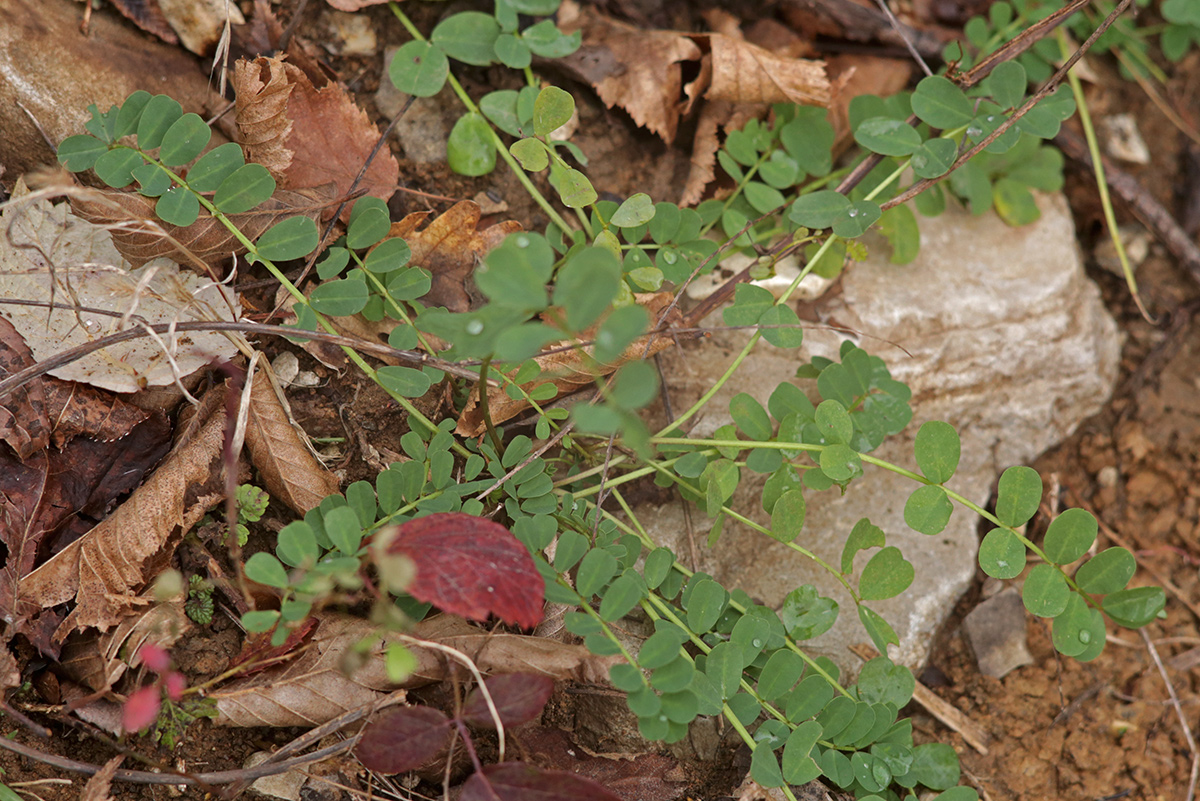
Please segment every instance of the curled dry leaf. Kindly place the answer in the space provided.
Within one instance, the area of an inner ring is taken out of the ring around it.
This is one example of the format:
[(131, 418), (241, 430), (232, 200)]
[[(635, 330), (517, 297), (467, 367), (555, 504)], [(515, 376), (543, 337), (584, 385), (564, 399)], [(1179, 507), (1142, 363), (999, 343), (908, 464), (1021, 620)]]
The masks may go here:
[[(652, 338), (644, 334), (628, 346), (617, 360), (607, 364), (599, 364), (592, 356), (595, 346), (589, 345), (562, 350), (567, 343), (556, 343), (548, 347), (546, 352), (534, 358), (541, 368), (540, 376), (523, 386), (528, 393), (537, 387), (551, 382), (557, 389), (556, 399), (578, 391), (591, 384), (599, 377), (613, 373), (624, 363), (660, 352), (676, 342), (670, 330), (683, 322), (682, 315), (676, 307), (662, 323), (666, 331)], [(488, 410), (494, 425), (509, 420), (530, 407), (525, 395), (515, 399), (509, 397), (504, 386), (497, 386), (488, 391)], [(477, 436), (487, 429), (479, 405), (477, 388), (471, 394), (459, 418), (455, 432), (462, 436)], [(657, 320), (672, 302), (672, 294), (668, 292), (635, 294), (636, 301), (647, 310), (652, 321)], [(598, 326), (593, 326), (583, 337), (588, 339)]]
[(78, 801), (112, 801), (111, 786), (117, 770), (126, 756), (122, 754), (108, 760), (98, 771), (89, 778)]
[(289, 412), (269, 377), (261, 369), (255, 372), (252, 382), (245, 441), (253, 463), (259, 469), (268, 493), (301, 515), (319, 504), (323, 498), (338, 491), (339, 480), (318, 461), (293, 423)]
[(710, 83), (703, 91), (707, 99), (754, 103), (773, 103), (788, 102), (811, 105), (828, 106), (831, 98), (831, 87), (822, 61), (779, 56), (763, 48), (735, 37), (715, 33), (691, 35), (692, 40), (709, 48), (705, 58), (710, 58), (712, 63)]
[[(241, 60), (235, 66), (233, 82), (237, 98), (237, 123), (248, 159), (260, 163), (275, 175), (281, 189), (303, 189), (333, 184), (338, 198), (348, 192), (381, 136), (365, 112), (356, 105), (341, 85), (332, 83), (318, 88), (304, 71), (278, 57), (259, 57), (252, 62)], [(386, 146), (372, 160), (358, 188), (386, 201), (397, 187), (399, 164)]]
[[(135, 193), (112, 190), (80, 189), (71, 193), (71, 207), (78, 216), (110, 231), (117, 250), (132, 265), (139, 267), (156, 258), (168, 258), (208, 274), (231, 256), (246, 253), (246, 248), (222, 223), (203, 210), (195, 222), (183, 228), (165, 223), (154, 215), (156, 200)], [(227, 217), (252, 242), (270, 227), (286, 218), (300, 215), (318, 221), (324, 211), (333, 204), (336, 194), (332, 185), (296, 190), (277, 190), (273, 196), (254, 210)]]
[(219, 480), (224, 432), (224, 386), (208, 393), (203, 409), (204, 419), (192, 437), (180, 443), (162, 465), (109, 517), (24, 578), (18, 584), (19, 601), (42, 609), (75, 600), (76, 606), (55, 632), (54, 639), (61, 643), (73, 631), (90, 626), (105, 631), (119, 623), (130, 611), (150, 607), (149, 600), (137, 594), (169, 561), (181, 536), (221, 499), (220, 493), (204, 492), (206, 486)]
[[(193, 626), (186, 614), (183, 598), (179, 597), (168, 601), (154, 604), (143, 611), (125, 617), (112, 630), (102, 633), (94, 631), (75, 632), (68, 637), (62, 648), (59, 665), (68, 677), (94, 691), (108, 690), (130, 668), (136, 669), (140, 663), (140, 648), (149, 641), (167, 650)], [(149, 593), (144, 593), (149, 601), (154, 602)]]
[(465, 285), (476, 264), (490, 250), (500, 244), (508, 234), (521, 230), (521, 225), (514, 221), (499, 222), (483, 230), (477, 229), (481, 214), (478, 204), (471, 201), (461, 201), (436, 218), (420, 231), (415, 230), (429, 217), (429, 212), (415, 212), (392, 224), (389, 236), (404, 238), (412, 250), (410, 265), (427, 268), (432, 274), (431, 290), (421, 299), (424, 304), (443, 306), (454, 312), (468, 311), (470, 301)]
[[(384, 656), (389, 644), (402, 641), (394, 634), (384, 634), (382, 640), (374, 639), (380, 628), (368, 620), (325, 614), (308, 647), (285, 665), (227, 683), (210, 694), (218, 709), (217, 725), (248, 726), (315, 726), (352, 709), (381, 700), (384, 694), (400, 689), (409, 689), (440, 681), (451, 675), (447, 656), (439, 651), (406, 643), (417, 663), (414, 672), (399, 684), (388, 679)], [(536, 637), (512, 634), (495, 634), (476, 627), (459, 617), (441, 614), (418, 623), (409, 635), (455, 648), (470, 657), (484, 673), (532, 672), (558, 679), (608, 685), (608, 668), (623, 659), (619, 656), (592, 656), (585, 646), (560, 643)], [(369, 638), (373, 643), (357, 668), (348, 675), (344, 670), (344, 655), (353, 646)]]

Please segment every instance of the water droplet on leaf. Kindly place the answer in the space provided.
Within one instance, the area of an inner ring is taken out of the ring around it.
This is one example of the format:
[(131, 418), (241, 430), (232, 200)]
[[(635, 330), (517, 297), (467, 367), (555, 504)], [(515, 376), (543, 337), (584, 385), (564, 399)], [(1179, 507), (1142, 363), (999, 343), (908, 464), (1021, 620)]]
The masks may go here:
[(477, 335), (483, 332), (484, 328), (484, 324), (478, 320), (473, 320), (466, 324), (466, 332), (471, 335)]
[(522, 235), (518, 235), (515, 241), (515, 245), (520, 248), (525, 248), (529, 246), (530, 240), (528, 236)]
[(1085, 643), (1085, 644), (1090, 643), (1091, 637), (1090, 631), (1086, 630), (1081, 630), (1078, 635), (1080, 642)]
[(677, 257), (675, 253), (671, 251), (667, 251), (661, 254), (661, 258), (665, 263), (670, 264), (675, 264), (677, 260)]

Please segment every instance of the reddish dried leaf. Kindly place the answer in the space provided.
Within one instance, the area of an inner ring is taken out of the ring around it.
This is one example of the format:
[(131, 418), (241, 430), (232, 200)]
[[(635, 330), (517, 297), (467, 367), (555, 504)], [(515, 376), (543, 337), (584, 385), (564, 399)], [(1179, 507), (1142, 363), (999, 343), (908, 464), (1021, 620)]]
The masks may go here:
[[(517, 726), (535, 719), (540, 715), (554, 690), (555, 681), (551, 676), (529, 673), (514, 673), (492, 676), (485, 679), (485, 684), (491, 695), (501, 722), (506, 727)], [(469, 695), (464, 705), (462, 717), (467, 724), (479, 727), (495, 728), (495, 721), (481, 692), (476, 688)]]
[[(243, 641), (241, 651), (230, 661), (230, 669), (251, 663), (276, 663), (279, 659), (295, 651), (308, 640), (318, 625), (317, 619), (309, 618), (291, 630), (286, 640), (281, 645), (272, 645), (273, 631), (249, 634)], [(265, 668), (251, 666), (243, 671), (242, 675), (252, 675)]]
[[(21, 460), (25, 460), (36, 451), (46, 447), (49, 441), (50, 416), (47, 410), (44, 388), (45, 379), (37, 378), (23, 385), (4, 398), (0, 407), (0, 439), (10, 445)], [(34, 363), (35, 359), (24, 339), (8, 320), (0, 315), (0, 379), (4, 379)]]
[(373, 718), (364, 729), (354, 753), (366, 768), (380, 773), (394, 774), (412, 771), (424, 766), (448, 748), (453, 724), (441, 711), (425, 706), (390, 708)]
[(112, 5), (124, 16), (133, 22), (139, 28), (157, 37), (170, 44), (177, 44), (179, 40), (162, 11), (157, 0), (112, 0)]
[(155, 722), (161, 707), (161, 692), (157, 682), (149, 686), (143, 687), (129, 696), (123, 708), (123, 729), (129, 733), (141, 731)]
[(501, 222), (482, 230), (476, 230), (481, 214), (479, 206), (472, 201), (461, 201), (436, 218), (424, 230), (416, 231), (417, 227), (428, 218), (429, 212), (415, 212), (392, 224), (389, 236), (405, 238), (411, 249), (410, 265), (428, 269), (432, 276), (431, 291), (420, 299), (426, 305), (443, 306), (454, 312), (468, 312), (470, 300), (465, 285), (475, 266), (490, 250), (499, 245), (508, 234), (521, 230), (521, 225), (514, 221)]
[(474, 773), (463, 785), (459, 801), (622, 801), (618, 797), (601, 785), (588, 779), (566, 772), (541, 770), (521, 762), (507, 762), (485, 766), (481, 772)]
[(407, 589), (413, 597), (469, 619), (484, 620), (492, 613), (507, 623), (527, 628), (535, 626), (543, 617), (544, 582), (528, 550), (504, 527), (492, 521), (461, 513), (437, 513), (401, 524), (387, 552), (404, 554), (412, 560), (416, 569), (415, 579)]
[[(234, 85), (237, 96), (237, 122), (248, 157), (262, 164), (276, 176), (282, 189), (302, 189), (334, 184), (337, 197), (348, 192), (380, 138), (380, 132), (340, 84), (331, 84), (318, 89), (302, 70), (278, 57), (270, 58), (260, 57), (253, 62), (239, 61), (235, 68)], [(397, 186), (399, 166), (391, 151), (384, 147), (371, 162), (357, 187), (384, 200), (390, 198)]]
[(268, 493), (302, 515), (326, 497), (338, 491), (339, 485), (337, 477), (318, 461), (302, 439), (268, 377), (260, 371), (254, 374), (246, 435), (246, 445), (255, 466), (259, 469)]
[[(114, 245), (124, 258), (136, 268), (157, 257), (166, 257), (206, 273), (232, 255), (244, 253), (245, 248), (222, 223), (204, 211), (192, 225), (182, 228), (164, 223), (154, 215), (156, 200), (134, 193), (111, 190), (81, 189), (71, 193), (70, 200), (72, 211), (81, 218), (109, 228)], [(228, 216), (229, 220), (252, 242), (274, 224), (288, 217), (303, 215), (318, 222), (323, 211), (331, 206), (335, 195), (332, 186), (292, 191), (280, 189), (268, 200), (252, 211)]]

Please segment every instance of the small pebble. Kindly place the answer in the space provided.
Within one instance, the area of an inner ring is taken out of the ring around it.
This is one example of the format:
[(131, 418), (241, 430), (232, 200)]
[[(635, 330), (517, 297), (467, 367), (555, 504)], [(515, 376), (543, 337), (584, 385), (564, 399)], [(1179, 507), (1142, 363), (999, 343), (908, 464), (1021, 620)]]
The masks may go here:
[(297, 355), (290, 351), (282, 351), (271, 363), (272, 369), (280, 384), (285, 388), (296, 382), (299, 371), (299, 364)]
[(1110, 488), (1115, 486), (1119, 477), (1118, 469), (1112, 465), (1107, 465), (1100, 470), (1096, 478), (1098, 485), (1103, 488)]

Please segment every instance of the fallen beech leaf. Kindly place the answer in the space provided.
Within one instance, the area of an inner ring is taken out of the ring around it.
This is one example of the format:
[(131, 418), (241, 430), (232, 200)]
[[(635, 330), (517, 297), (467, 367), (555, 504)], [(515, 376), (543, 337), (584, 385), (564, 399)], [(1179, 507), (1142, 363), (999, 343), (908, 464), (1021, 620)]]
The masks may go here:
[(105, 631), (122, 620), (130, 610), (149, 607), (151, 601), (136, 594), (171, 558), (179, 538), (221, 499), (219, 494), (207, 494), (197, 499), (197, 488), (204, 488), (220, 471), (225, 426), (223, 397), (226, 390), (222, 386), (210, 391), (203, 408), (207, 416), (194, 435), (180, 444), (151, 477), (106, 519), (20, 581), (18, 588), (20, 600), (44, 609), (74, 599), (77, 605), (55, 632), (55, 640), (61, 643), (74, 630), (91, 626)]
[[(539, 716), (554, 691), (555, 679), (544, 675), (529, 673), (513, 673), (487, 677), (484, 682), (494, 702), (499, 719), (504, 727), (514, 727), (533, 720)], [(464, 703), (461, 716), (468, 725), (487, 728), (496, 728), (496, 723), (484, 697), (478, 688), (474, 688)]]
[(487, 519), (460, 513), (435, 513), (401, 524), (387, 547), (388, 554), (402, 554), (412, 560), (416, 570), (415, 578), (405, 590), (418, 600), (433, 604), (444, 611), (481, 621), (493, 615), (508, 623), (526, 628), (534, 627), (543, 617), (544, 582), (527, 548), (503, 526)]
[(461, 201), (436, 218), (420, 231), (415, 230), (429, 217), (429, 212), (414, 212), (391, 224), (389, 236), (405, 238), (411, 249), (410, 265), (428, 269), (432, 276), (431, 290), (420, 300), (426, 305), (443, 306), (454, 312), (468, 312), (470, 299), (464, 286), (476, 264), (489, 251), (500, 244), (508, 234), (521, 230), (521, 225), (514, 221), (501, 222), (477, 231), (481, 213), (478, 205), (472, 201)]
[[(235, 65), (233, 84), (236, 92), (237, 122), (248, 159), (262, 164), (276, 176), (281, 189), (302, 189), (334, 184), (336, 197), (348, 192), (381, 136), (380, 132), (339, 83), (317, 88), (303, 70), (279, 57), (259, 57), (252, 62), (241, 60)], [(357, 187), (386, 201), (396, 191), (400, 165), (388, 148), (384, 148), (375, 156)]]
[(290, 413), (284, 406), (269, 377), (262, 370), (254, 372), (245, 439), (253, 464), (259, 469), (268, 493), (302, 515), (339, 489), (338, 479), (317, 460), (292, 422)]
[(416, 770), (424, 766), (448, 748), (453, 731), (453, 724), (442, 711), (426, 706), (390, 708), (375, 716), (364, 728), (354, 751), (358, 759), (370, 770), (386, 774), (397, 774)]
[[(42, 197), (30, 201), (20, 187), (13, 194), (19, 200), (4, 207), (0, 223), (9, 232), (0, 242), (0, 298), (49, 302), (53, 300), (67, 307), (50, 311), (32, 306), (5, 305), (0, 313), (14, 325), (38, 361), (122, 328), (122, 317), (73, 311), (72, 304), (123, 314), (134, 313), (151, 323), (235, 318), (239, 304), (231, 292), (165, 261), (130, 271), (107, 231), (73, 216), (66, 203), (54, 206)], [(237, 349), (225, 334), (197, 332), (182, 336), (163, 335), (160, 339), (174, 349), (170, 359), (158, 341), (146, 337), (106, 347), (50, 372), (56, 377), (84, 382), (118, 392), (135, 392), (149, 385), (164, 386), (216, 359), (230, 357)]]
[(711, 83), (704, 93), (708, 99), (756, 103), (773, 103), (788, 102), (811, 105), (828, 106), (831, 98), (830, 83), (826, 76), (824, 62), (780, 56), (758, 46), (734, 37), (715, 33), (711, 34), (691, 34), (693, 41), (707, 44), (712, 61)]
[[(682, 315), (676, 307), (664, 322), (667, 331), (651, 339), (649, 335), (641, 336), (628, 346), (618, 359), (609, 364), (600, 364), (590, 357), (595, 347), (591, 345), (563, 350), (564, 343), (553, 343), (546, 350), (556, 351), (536, 356), (535, 360), (542, 368), (538, 377), (524, 386), (528, 392), (539, 386), (549, 383), (558, 388), (556, 398), (575, 392), (591, 384), (599, 377), (614, 373), (623, 363), (657, 353), (675, 344), (670, 329), (682, 324)], [(488, 391), (488, 408), (493, 424), (511, 419), (529, 407), (529, 402), (524, 395), (516, 399), (510, 398), (502, 385)], [(455, 433), (464, 436), (479, 436), (486, 428), (476, 391), (472, 392), (459, 418)], [(655, 322), (674, 299), (670, 292), (635, 294), (636, 301), (646, 309), (651, 320)], [(589, 332), (585, 332), (583, 338), (590, 337)], [(646, 355), (647, 344), (651, 347)]]
[(521, 762), (506, 762), (484, 766), (482, 770), (475, 773), (463, 784), (459, 801), (524, 801), (535, 798), (541, 801), (621, 801), (620, 797), (593, 781), (567, 772), (543, 770)]
[[(221, 222), (202, 209), (199, 219), (184, 229), (161, 221), (153, 214), (157, 200), (135, 193), (112, 190), (80, 189), (71, 193), (71, 207), (79, 217), (110, 230), (115, 248), (132, 265), (139, 267), (156, 258), (168, 258), (208, 274), (231, 256), (246, 253), (246, 248)], [(252, 242), (270, 227), (286, 218), (299, 215), (318, 221), (324, 211), (333, 204), (335, 196), (333, 186), (278, 191), (272, 197), (253, 210), (227, 217)]]
[[(397, 635), (385, 632), (380, 640), (378, 626), (366, 619), (324, 614), (307, 648), (284, 665), (226, 683), (210, 693), (218, 708), (217, 726), (312, 726), (321, 724), (349, 710), (381, 700), (385, 694), (403, 688), (413, 688), (441, 681), (452, 673), (446, 654), (404, 642), (416, 660), (416, 670), (399, 685), (388, 678), (384, 654), (391, 643), (402, 642)], [(532, 636), (488, 632), (454, 615), (439, 614), (418, 623), (408, 635), (455, 648), (471, 658), (483, 673), (534, 672), (557, 679), (608, 685), (608, 667), (623, 660), (620, 656), (593, 656), (585, 646), (558, 642)], [(358, 668), (348, 675), (344, 672), (344, 653), (368, 637), (372, 643)]]

